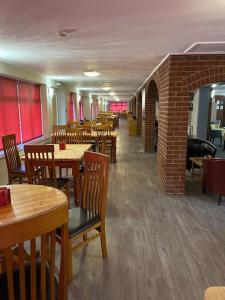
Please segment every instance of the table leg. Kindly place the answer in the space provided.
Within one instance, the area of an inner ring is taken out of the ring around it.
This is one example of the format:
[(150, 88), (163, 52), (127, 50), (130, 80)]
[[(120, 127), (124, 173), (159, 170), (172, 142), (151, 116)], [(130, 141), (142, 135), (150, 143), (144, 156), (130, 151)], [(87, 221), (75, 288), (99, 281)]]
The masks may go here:
[(112, 137), (112, 162), (115, 163), (116, 163), (116, 137)]
[(74, 181), (74, 192), (75, 202), (75, 206), (79, 206), (80, 200), (80, 177), (79, 166), (80, 162), (78, 161), (76, 162), (74, 162), (72, 168), (72, 174)]

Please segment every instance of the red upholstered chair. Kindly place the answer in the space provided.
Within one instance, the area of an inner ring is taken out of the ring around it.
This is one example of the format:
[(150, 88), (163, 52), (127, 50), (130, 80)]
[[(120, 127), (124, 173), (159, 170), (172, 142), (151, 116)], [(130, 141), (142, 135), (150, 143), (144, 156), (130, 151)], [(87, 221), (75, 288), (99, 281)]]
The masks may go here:
[(206, 189), (209, 191), (218, 195), (219, 195), (218, 204), (219, 205), (221, 204), (222, 196), (225, 196), (225, 159), (219, 158), (207, 158), (203, 159), (203, 193)]

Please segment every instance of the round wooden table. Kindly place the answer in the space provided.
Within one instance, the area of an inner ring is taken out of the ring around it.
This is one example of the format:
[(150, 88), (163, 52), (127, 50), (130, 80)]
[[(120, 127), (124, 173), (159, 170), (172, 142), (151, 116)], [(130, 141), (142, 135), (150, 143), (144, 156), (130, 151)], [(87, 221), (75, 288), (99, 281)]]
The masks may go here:
[[(57, 209), (67, 209), (68, 205), (68, 201), (66, 195), (61, 191), (57, 189), (50, 187), (38, 185), (23, 184), (7, 185), (6, 187), (10, 189), (11, 197), (11, 204), (0, 208), (0, 231), (6, 226), (12, 224), (19, 223), (28, 219), (34, 218)], [(1, 246), (1, 240), (0, 243)]]
[[(61, 246), (59, 284), (58, 294), (60, 299), (67, 299), (67, 253), (68, 231), (67, 225), (68, 219), (68, 200), (66, 195), (60, 190), (50, 187), (39, 185), (21, 184), (5, 186), (11, 191), (11, 204), (0, 208), (0, 250), (2, 263), (7, 271), (7, 282), (9, 299), (13, 299), (14, 287), (14, 276), (13, 265), (16, 264), (19, 271), (22, 284), (19, 292), (25, 294), (25, 261), (29, 260), (31, 268), (31, 300), (36, 293), (36, 253), (38, 241), (40, 236), (40, 253), (41, 269), (45, 270), (47, 262), (47, 257), (50, 262), (49, 281), (50, 279), (50, 292), (53, 296), (55, 292), (54, 284), (55, 268), (56, 228), (61, 228)], [(46, 273), (43, 271), (40, 280), (41, 294), (43, 298), (46, 293)], [(24, 243), (30, 240), (30, 249), (27, 254)], [(28, 255), (29, 259), (26, 258)]]

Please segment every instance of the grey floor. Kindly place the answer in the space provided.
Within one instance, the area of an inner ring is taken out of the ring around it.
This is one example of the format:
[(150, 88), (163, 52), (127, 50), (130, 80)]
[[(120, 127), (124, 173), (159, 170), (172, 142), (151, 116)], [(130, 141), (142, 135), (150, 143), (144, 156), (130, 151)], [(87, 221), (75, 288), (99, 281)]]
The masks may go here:
[(193, 178), (187, 173), (187, 191), (185, 196), (169, 196), (162, 193), (156, 174), (155, 166), (156, 158), (155, 154), (144, 153), (140, 138), (128, 136), (125, 122), (121, 123), (117, 154), (118, 162), (110, 167), (110, 179), (108, 199), (107, 230), (108, 259), (102, 260), (100, 242), (97, 240), (73, 256), (74, 279), (69, 288), (69, 299), (82, 300), (124, 300), (148, 299), (155, 300), (203, 300), (204, 289), (212, 285), (225, 285), (225, 202), (221, 207), (217, 207), (217, 202), (213, 197), (201, 194), (198, 177)]

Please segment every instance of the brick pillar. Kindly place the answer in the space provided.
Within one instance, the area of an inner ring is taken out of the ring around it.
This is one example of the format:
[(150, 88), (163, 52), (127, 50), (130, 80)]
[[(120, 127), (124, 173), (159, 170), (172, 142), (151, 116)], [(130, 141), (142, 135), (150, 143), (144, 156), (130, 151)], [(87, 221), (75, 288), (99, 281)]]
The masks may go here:
[(158, 174), (162, 183), (164, 191), (171, 194), (183, 194), (185, 189), (185, 180), (186, 158), (187, 137), (189, 97), (184, 95), (179, 97), (178, 94), (180, 92), (173, 91), (161, 102), (160, 98), (160, 106), (164, 108), (159, 110), (159, 126), (157, 164)]
[(154, 147), (155, 129), (155, 111), (156, 99), (151, 98), (147, 99), (146, 97), (145, 102), (145, 151), (148, 152), (152, 152), (154, 151)]
[(140, 94), (137, 98), (137, 134), (140, 135), (141, 135), (142, 131), (142, 95)]

